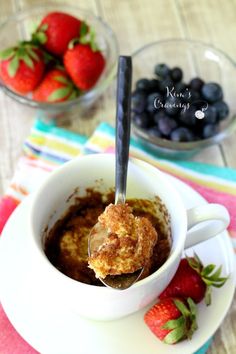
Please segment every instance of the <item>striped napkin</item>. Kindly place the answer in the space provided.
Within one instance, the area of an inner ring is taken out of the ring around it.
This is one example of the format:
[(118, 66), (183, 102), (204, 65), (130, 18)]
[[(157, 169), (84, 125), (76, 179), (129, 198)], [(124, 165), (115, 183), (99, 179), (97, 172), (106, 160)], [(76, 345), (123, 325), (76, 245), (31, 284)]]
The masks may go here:
[[(27, 195), (36, 190), (49, 173), (63, 163), (81, 154), (88, 153), (108, 153), (114, 151), (114, 129), (106, 123), (102, 123), (95, 131), (89, 139), (55, 126), (46, 124), (39, 120), (37, 120), (32, 128), (31, 134), (26, 140), (23, 147), (23, 155), (19, 160), (15, 174), (9, 187), (5, 195), (0, 202), (0, 234), (5, 223), (12, 212), (17, 206)], [(229, 229), (233, 244), (236, 250), (236, 210), (234, 207), (236, 204), (236, 171), (229, 168), (224, 168), (188, 161), (181, 161), (175, 162), (157, 158), (151, 151), (143, 150), (135, 139), (131, 140), (130, 154), (135, 157), (142, 159), (154, 165), (163, 171), (172, 175), (180, 179), (192, 187), (197, 191), (209, 202), (216, 203), (220, 203), (226, 206), (231, 216), (231, 221)], [(36, 354), (37, 352), (24, 341), (17, 333), (11, 325), (4, 313), (3, 309), (0, 305), (0, 353), (9, 354)], [(211, 339), (206, 345), (199, 350), (196, 354), (204, 354), (211, 343)]]

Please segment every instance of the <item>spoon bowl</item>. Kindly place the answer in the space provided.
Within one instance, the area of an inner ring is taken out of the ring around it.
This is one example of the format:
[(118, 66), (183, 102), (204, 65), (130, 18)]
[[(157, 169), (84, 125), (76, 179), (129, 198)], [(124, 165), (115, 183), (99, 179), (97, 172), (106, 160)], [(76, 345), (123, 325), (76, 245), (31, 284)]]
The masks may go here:
[[(120, 290), (124, 290), (128, 288), (133, 285), (133, 284), (139, 280), (143, 272), (144, 268), (142, 268), (132, 273), (129, 273), (117, 275), (109, 275), (104, 278), (105, 279), (99, 278), (99, 279), (104, 285), (110, 288), (112, 288)], [(97, 222), (90, 232), (88, 243), (88, 254), (89, 256), (95, 251), (103, 244), (106, 239), (108, 235), (107, 229), (103, 227), (100, 223), (101, 222)]]

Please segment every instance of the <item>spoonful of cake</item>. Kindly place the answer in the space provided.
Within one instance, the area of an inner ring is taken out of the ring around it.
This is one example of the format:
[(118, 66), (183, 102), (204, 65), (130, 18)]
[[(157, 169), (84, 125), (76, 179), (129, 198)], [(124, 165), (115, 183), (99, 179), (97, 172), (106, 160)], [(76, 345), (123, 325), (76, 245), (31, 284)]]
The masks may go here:
[(88, 243), (89, 267), (93, 269), (97, 278), (99, 278), (106, 286), (117, 289), (123, 290), (128, 288), (140, 279), (144, 269), (145, 265), (150, 259), (157, 240), (157, 234), (155, 229), (147, 218), (134, 216), (131, 207), (125, 203), (126, 199), (126, 188), (130, 139), (130, 126), (131, 122), (130, 107), (131, 96), (132, 66), (131, 57), (125, 56), (119, 56), (117, 98), (116, 127), (116, 143), (115, 156), (116, 160), (115, 169), (115, 204), (108, 205), (103, 213), (99, 216), (98, 221), (92, 229), (89, 236)]

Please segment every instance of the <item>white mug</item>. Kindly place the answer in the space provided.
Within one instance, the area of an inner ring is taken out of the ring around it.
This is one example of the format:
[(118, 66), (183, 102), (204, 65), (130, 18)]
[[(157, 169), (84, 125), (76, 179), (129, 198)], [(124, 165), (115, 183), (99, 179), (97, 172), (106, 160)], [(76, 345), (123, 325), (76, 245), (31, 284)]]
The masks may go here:
[[(83, 195), (87, 187), (98, 187), (98, 180), (103, 181), (102, 188), (106, 191), (114, 187), (115, 175), (115, 159), (113, 154), (96, 154), (78, 157), (60, 167), (51, 174), (34, 195), (29, 220), (29, 233), (31, 240), (31, 254), (37, 261), (38, 274), (42, 279), (46, 291), (55, 294), (55, 298), (62, 306), (69, 307), (75, 313), (88, 318), (98, 320), (111, 320), (120, 318), (135, 312), (149, 304), (163, 291), (175, 274), (184, 249), (207, 239), (226, 229), (229, 223), (229, 215), (225, 207), (217, 204), (207, 204), (186, 211), (181, 196), (178, 192), (167, 180), (165, 175), (152, 165), (137, 159), (130, 159), (127, 183), (127, 198), (138, 198), (151, 199), (155, 196), (159, 196), (167, 207), (171, 220), (172, 248), (169, 256), (165, 263), (154, 273), (139, 281), (128, 289), (120, 291), (108, 288), (85, 284), (72, 279), (62, 273), (53, 266), (47, 258), (44, 252), (43, 232), (46, 227), (50, 229), (68, 208), (68, 199), (78, 187), (79, 196)], [(196, 224), (211, 220), (200, 229), (188, 230)], [(73, 203), (73, 198), (70, 198), (70, 203)]]

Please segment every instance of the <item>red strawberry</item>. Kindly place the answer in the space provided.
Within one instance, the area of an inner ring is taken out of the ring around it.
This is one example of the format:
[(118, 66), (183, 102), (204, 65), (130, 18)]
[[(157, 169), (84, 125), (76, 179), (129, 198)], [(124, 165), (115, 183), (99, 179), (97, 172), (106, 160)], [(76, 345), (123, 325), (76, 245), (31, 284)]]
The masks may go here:
[(161, 294), (158, 298), (163, 299), (170, 297), (181, 297), (185, 298), (190, 297), (198, 304), (205, 296), (205, 301), (208, 306), (211, 302), (211, 293), (210, 295), (211, 286), (219, 287), (223, 286), (228, 277), (220, 277), (221, 273), (221, 267), (215, 270), (216, 266), (212, 264), (208, 265), (205, 268), (198, 256), (194, 253), (194, 257), (186, 257), (186, 259), (182, 259), (177, 270), (176, 274), (167, 287)]
[(41, 80), (44, 72), (45, 66), (43, 59), (42, 52), (34, 46), (28, 43), (24, 43), (16, 47), (7, 49), (0, 53), (0, 76), (4, 83), (19, 93), (25, 94), (35, 89)]
[(176, 343), (181, 340), (187, 338), (191, 339), (193, 332), (197, 329), (196, 316), (196, 306), (192, 299), (188, 298), (186, 302), (183, 300), (176, 298), (167, 298), (154, 305), (144, 316), (144, 320), (152, 332), (161, 340), (168, 344), (172, 344)]
[(51, 12), (44, 17), (36, 32), (33, 35), (33, 40), (35, 40), (42, 44), (48, 51), (55, 55), (62, 56), (67, 49), (69, 43), (72, 39), (77, 38), (81, 35), (87, 32), (87, 25), (80, 20), (68, 14), (60, 12)]
[(78, 94), (78, 90), (76, 89), (64, 70), (60, 69), (54, 68), (46, 74), (43, 80), (33, 93), (33, 97), (36, 101), (47, 102), (60, 102), (75, 98)]
[(92, 88), (95, 84), (99, 78), (104, 68), (105, 64), (105, 60), (101, 52), (92, 48), (89, 44), (77, 44), (72, 48), (67, 50), (64, 55), (64, 65), (67, 71), (71, 77), (77, 87), (82, 90), (88, 90)]

